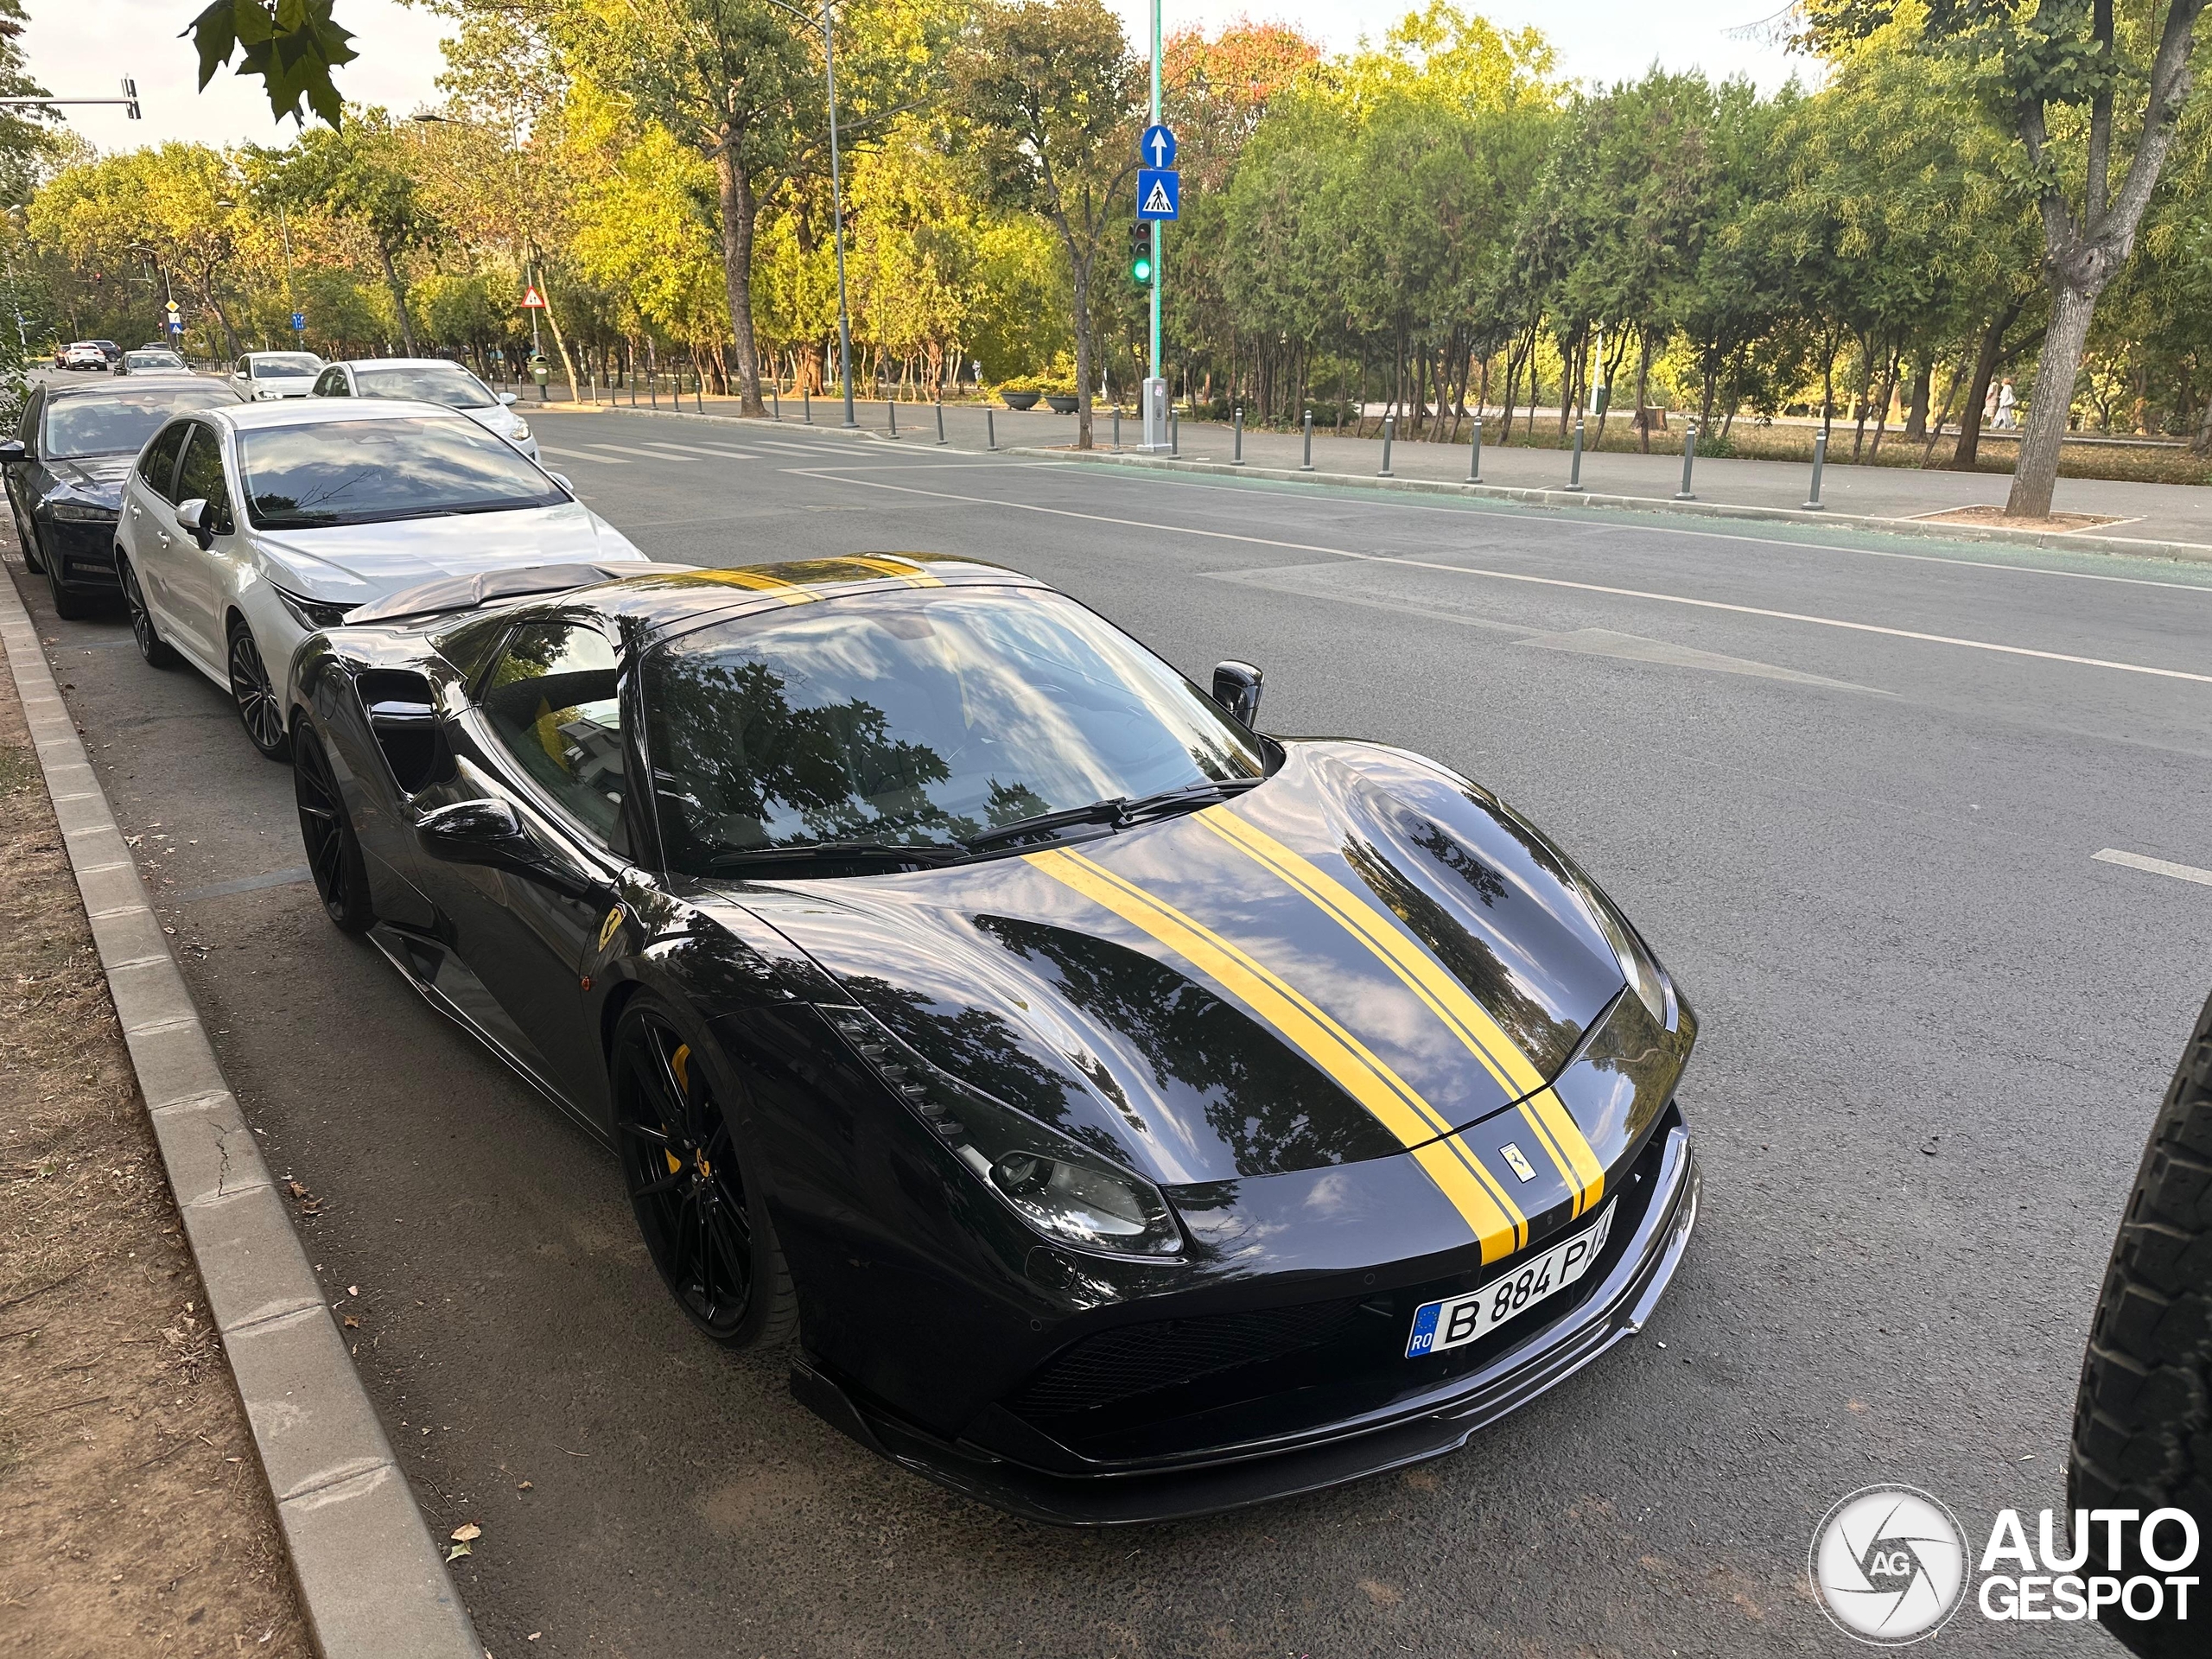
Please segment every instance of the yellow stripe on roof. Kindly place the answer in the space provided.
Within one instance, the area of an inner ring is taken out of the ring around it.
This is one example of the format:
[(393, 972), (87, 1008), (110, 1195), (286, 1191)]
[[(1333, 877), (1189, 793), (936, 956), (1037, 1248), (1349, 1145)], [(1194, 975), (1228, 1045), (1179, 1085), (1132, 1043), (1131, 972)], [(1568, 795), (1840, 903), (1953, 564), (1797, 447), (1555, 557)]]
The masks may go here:
[(1199, 812), (1197, 820), (1284, 881), (1357, 938), (1427, 1005), (1507, 1092), (1573, 1195), (1573, 1215), (1579, 1216), (1600, 1200), (1605, 1190), (1605, 1169), (1573, 1116), (1534, 1065), (1459, 980), (1346, 886), (1224, 806)]
[(1485, 1263), (1525, 1245), (1529, 1224), (1503, 1185), (1462, 1141), (1446, 1138), (1452, 1127), (1421, 1095), (1328, 1014), (1247, 952), (1151, 893), (1070, 849), (1053, 849), (1027, 855), (1025, 861), (1110, 911), (1194, 965), (1236, 995), (1376, 1117), (1408, 1149), (1461, 1216), (1478, 1242)]
[(804, 588), (753, 570), (741, 569), (723, 569), (698, 571), (698, 578), (772, 595), (786, 604), (794, 606), (817, 601), (820, 595)]
[(920, 566), (907, 561), (873, 556), (847, 556), (842, 562), (859, 565), (904, 581), (910, 586), (919, 588), (944, 586), (941, 580), (930, 574)]

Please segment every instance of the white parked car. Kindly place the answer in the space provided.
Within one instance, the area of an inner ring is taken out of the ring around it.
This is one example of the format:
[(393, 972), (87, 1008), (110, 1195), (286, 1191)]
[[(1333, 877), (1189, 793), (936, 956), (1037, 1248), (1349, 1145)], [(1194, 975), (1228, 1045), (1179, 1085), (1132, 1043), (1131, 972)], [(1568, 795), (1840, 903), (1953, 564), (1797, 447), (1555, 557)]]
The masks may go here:
[(248, 401), (308, 397), (318, 376), (325, 365), (322, 359), (308, 352), (267, 351), (245, 353), (236, 360), (229, 378), (235, 390)]
[(412, 399), (441, 404), (457, 410), (536, 460), (539, 446), (526, 420), (512, 407), (517, 400), (513, 393), (495, 393), (464, 365), (447, 359), (415, 358), (355, 360), (333, 364), (315, 381), (314, 394), (322, 397), (372, 397)]
[(442, 578), (552, 565), (625, 566), (645, 560), (637, 547), (575, 499), (569, 486), (455, 411), (415, 401), (318, 399), (202, 410), (171, 421), (149, 439), (125, 483), (117, 537), (117, 572), (139, 651), (156, 667), (182, 658), (232, 693), (248, 735), (264, 756), (281, 760), (289, 748), (278, 693), (296, 646), (314, 631), (340, 625), (350, 609)]
[(121, 350), (110, 341), (94, 340), (76, 341), (67, 345), (60, 356), (57, 366), (69, 370), (90, 369), (107, 370)]

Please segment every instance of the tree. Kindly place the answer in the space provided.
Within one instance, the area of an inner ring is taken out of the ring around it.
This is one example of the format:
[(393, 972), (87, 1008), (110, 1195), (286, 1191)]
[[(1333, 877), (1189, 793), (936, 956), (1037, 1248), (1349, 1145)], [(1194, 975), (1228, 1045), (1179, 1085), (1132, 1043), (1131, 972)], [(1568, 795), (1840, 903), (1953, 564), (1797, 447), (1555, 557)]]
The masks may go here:
[(272, 204), (321, 209), (359, 227), (373, 245), (393, 305), (404, 350), (412, 356), (417, 348), (398, 261), (411, 251), (435, 242), (442, 230), (410, 168), (405, 141), (383, 110), (371, 108), (346, 129), (310, 129), (289, 153), (256, 151), (262, 192)]
[(305, 123), (300, 108), (302, 99), (334, 130), (342, 125), (343, 103), (330, 78), (331, 69), (359, 57), (347, 43), (353, 36), (333, 21), (331, 0), (213, 0), (185, 31), (193, 38), (200, 60), (199, 87), (202, 92), (241, 48), (240, 75), (261, 78), (274, 116)]
[(1037, 214), (1058, 232), (1070, 264), (1078, 416), (1077, 448), (1092, 448), (1092, 399), (1096, 358), (1090, 289), (1101, 250), (1135, 216), (1131, 185), (1139, 161), (1136, 143), (1144, 69), (1131, 55), (1119, 22), (1099, 0), (982, 0), (951, 69), (956, 104), (972, 127), (987, 198), (1000, 206)]
[[(2132, 7), (2123, 29), (2113, 0), (2036, 0), (2031, 12), (2022, 0), (1915, 0), (1923, 38), (1968, 56), (1982, 69), (1982, 95), (2007, 118), (2019, 143), (2023, 177), (2044, 221), (2044, 269), (2052, 305), (2006, 510), (2007, 516), (2047, 518), (2078, 372), (2099, 297), (2127, 262), (2192, 88), (2190, 58), (2206, 0), (2171, 0)], [(1900, 22), (1901, 0), (1809, 0), (1808, 36), (1824, 47), (1866, 39)]]

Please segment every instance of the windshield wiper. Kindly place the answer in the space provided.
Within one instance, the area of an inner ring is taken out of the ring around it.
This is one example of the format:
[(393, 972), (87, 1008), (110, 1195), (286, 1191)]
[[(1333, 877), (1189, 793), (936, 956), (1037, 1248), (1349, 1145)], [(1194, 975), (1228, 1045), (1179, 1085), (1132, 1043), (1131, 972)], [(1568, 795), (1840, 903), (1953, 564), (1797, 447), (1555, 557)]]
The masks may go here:
[(1151, 815), (1179, 807), (1201, 805), (1255, 786), (1264, 780), (1257, 777), (1214, 780), (1160, 791), (1122, 803), (1122, 809), (1117, 818), (1117, 823), (1129, 823)]
[(1058, 830), (1089, 824), (1122, 825), (1180, 806), (1205, 804), (1264, 781), (1253, 778), (1209, 781), (1135, 798), (1119, 797), (1103, 799), (1084, 806), (1041, 814), (1001, 825), (969, 837), (964, 844), (971, 853), (1033, 836), (1045, 839)]
[(708, 861), (711, 871), (742, 869), (797, 863), (883, 862), (931, 866), (950, 862), (964, 855), (965, 849), (957, 843), (899, 843), (864, 840), (846, 840), (737, 850), (715, 855)]

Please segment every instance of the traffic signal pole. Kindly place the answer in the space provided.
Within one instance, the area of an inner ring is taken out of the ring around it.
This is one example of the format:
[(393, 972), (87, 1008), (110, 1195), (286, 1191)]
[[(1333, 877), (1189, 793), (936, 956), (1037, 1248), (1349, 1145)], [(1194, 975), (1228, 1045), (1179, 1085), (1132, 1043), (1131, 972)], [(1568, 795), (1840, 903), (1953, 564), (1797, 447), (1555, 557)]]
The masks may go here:
[[(1162, 365), (1162, 302), (1161, 298), (1163, 233), (1161, 222), (1156, 219), (1150, 222), (1151, 269), (1149, 305), (1149, 375), (1142, 390), (1143, 450), (1148, 453), (1164, 452), (1169, 448), (1167, 396)], [(1150, 121), (1155, 126), (1162, 122), (1161, 0), (1151, 0), (1151, 80)]]

